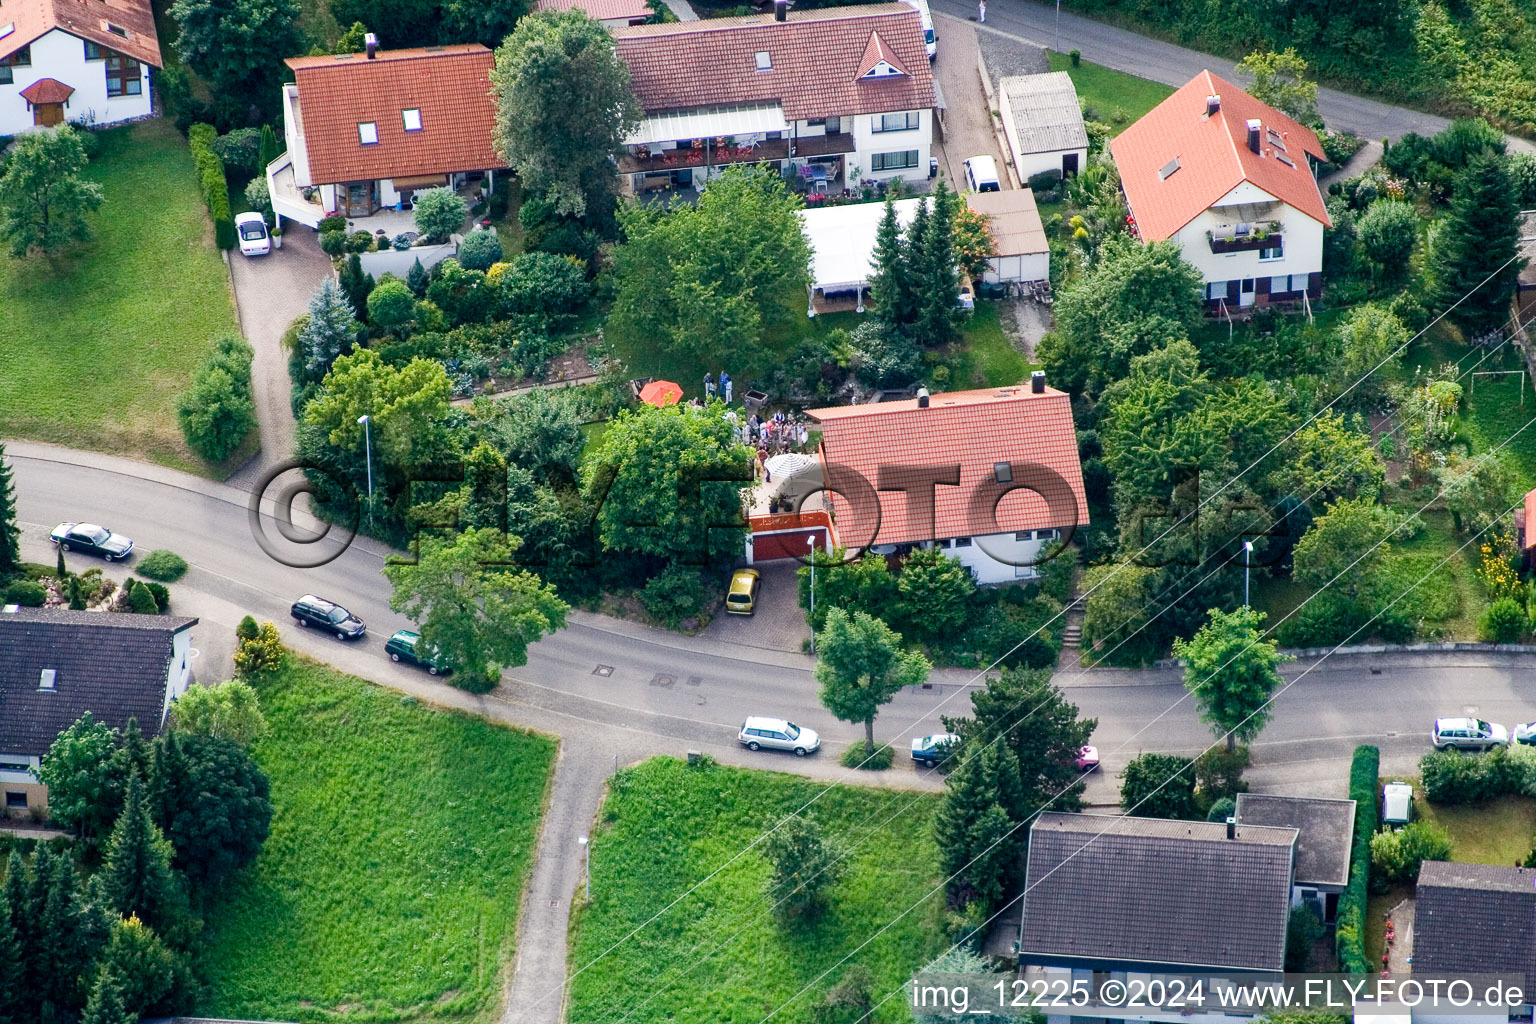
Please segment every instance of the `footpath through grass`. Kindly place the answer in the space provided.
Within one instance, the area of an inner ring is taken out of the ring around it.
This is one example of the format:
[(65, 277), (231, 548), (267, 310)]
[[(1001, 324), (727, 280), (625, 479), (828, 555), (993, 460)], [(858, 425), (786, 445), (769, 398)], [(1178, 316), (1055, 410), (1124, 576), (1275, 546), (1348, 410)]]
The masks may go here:
[(446, 1021), (490, 1019), (499, 1003), (504, 967), (511, 957), (519, 906), (532, 857), (556, 745), (550, 740), (456, 712), (438, 710), (314, 663), (295, 659), (276, 678), (258, 688), (270, 730), (254, 752), (272, 781), (273, 832), (253, 868), (208, 915), (204, 970), (210, 986), (199, 1012), (216, 1017), (287, 1021)]
[[(809, 992), (781, 1010), (776, 1020), (808, 1021), (812, 1006), (856, 962), (874, 972), (876, 999), (893, 991), (944, 948), (940, 923), (944, 896), (924, 897), (941, 880), (931, 828), (938, 796), (837, 785), (804, 812), (823, 826), (823, 836), (847, 851), (845, 878), (830, 890), (829, 909), (819, 924), (789, 932), (772, 919), (765, 888), (771, 870), (759, 847), (738, 855), (774, 824), (818, 796), (825, 783), (771, 772), (708, 766), (690, 767), (677, 759), (657, 758), (619, 773), (592, 846), (592, 903), (572, 917), (571, 971), (584, 968), (573, 980), (567, 1019), (573, 1024), (707, 1021), (711, 1024), (755, 1024), (809, 984)], [(887, 1022), (912, 1020), (904, 999), (887, 1001), (874, 1019)], [(850, 953), (849, 962), (815, 984), (811, 982)], [(625, 937), (660, 911), (660, 917), (631, 938)], [(915, 904), (915, 909), (877, 936), (878, 931)]]
[(215, 248), (185, 141), (162, 119), (98, 133), (101, 145), (87, 175), (104, 186), (104, 202), (90, 219), (95, 238), (58, 258), (0, 256), (0, 421), (0, 434), (141, 457), (198, 473), (208, 470), (185, 446), (174, 414), (175, 402), (211, 341), (223, 334), (238, 333), (227, 269)]

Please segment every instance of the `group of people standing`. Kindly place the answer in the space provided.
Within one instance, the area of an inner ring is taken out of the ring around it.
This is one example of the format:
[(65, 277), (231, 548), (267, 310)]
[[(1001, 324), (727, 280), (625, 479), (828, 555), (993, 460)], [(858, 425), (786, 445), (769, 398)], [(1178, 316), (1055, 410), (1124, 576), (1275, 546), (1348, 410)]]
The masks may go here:
[(718, 395), (728, 405), (733, 403), (733, 387), (734, 383), (726, 371), (722, 370), (719, 376), (718, 388), (712, 373), (706, 373), (704, 377), (704, 389), (706, 402), (712, 400)]

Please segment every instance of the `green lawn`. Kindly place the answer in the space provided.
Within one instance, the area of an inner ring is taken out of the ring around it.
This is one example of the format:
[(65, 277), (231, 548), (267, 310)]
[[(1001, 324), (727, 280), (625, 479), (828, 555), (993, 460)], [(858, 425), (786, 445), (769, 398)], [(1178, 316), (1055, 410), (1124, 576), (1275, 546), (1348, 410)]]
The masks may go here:
[[(867, 939), (873, 940), (849, 959), (875, 973), (877, 999), (895, 990), (944, 946), (937, 920), (943, 897), (923, 898), (941, 880), (931, 831), (937, 796), (838, 785), (806, 811), (849, 855), (847, 876), (831, 890), (830, 909), (818, 925), (800, 933), (785, 932), (767, 913), (768, 862), (756, 849), (734, 857), (773, 824), (823, 791), (823, 783), (778, 774), (713, 766), (694, 769), (675, 759), (657, 758), (620, 773), (592, 848), (592, 887), (596, 900), (573, 918), (571, 960), (574, 977), (567, 1019), (574, 1024), (707, 1021), (711, 1024), (755, 1024), (809, 984), (809, 990), (774, 1019), (808, 1021), (811, 1007), (841, 975), (841, 967), (819, 982), (811, 982)], [(900, 996), (885, 1003), (875, 1019), (888, 1022), (912, 1020)], [(598, 961), (592, 961), (660, 911), (660, 917)], [(914, 903), (917, 908), (876, 936), (881, 929)]]
[(0, 434), (142, 457), (176, 467), (206, 473), (205, 465), (186, 448), (174, 415), (175, 401), (212, 339), (237, 330), (228, 272), (212, 242), (212, 232), (195, 183), (193, 166), (184, 140), (163, 119), (99, 133), (102, 146), (88, 173), (104, 187), (104, 203), (92, 220), (95, 239), (59, 258), (0, 256), (0, 366)]
[(999, 319), (999, 305), (981, 300), (977, 303), (974, 313), (962, 327), (964, 348), (952, 365), (952, 375), (946, 389), (959, 390), (975, 387), (1003, 387), (1026, 381), (1033, 366), (1013, 345), (1002, 329)]
[[(1524, 369), (1517, 349), (1510, 345), (1484, 362), (1485, 350), (1473, 350), (1459, 341), (1443, 323), (1428, 331), (1426, 342), (1413, 346), (1406, 361), (1408, 373), (1418, 368), (1437, 370), (1446, 363), (1457, 363), (1464, 392), (1462, 410), (1456, 424), (1459, 431), (1471, 444), (1474, 455), (1504, 445), (1502, 450), (1517, 469), (1521, 491), (1536, 486), (1536, 422), (1536, 395), (1524, 374), (1507, 372)], [(1464, 375), (1476, 363), (1478, 376)]]
[(1117, 134), (1174, 92), (1174, 88), (1085, 61), (1073, 68), (1069, 55), (1049, 52), (1050, 70), (1055, 71), (1068, 71), (1081, 102), (1094, 110), (1096, 120), (1110, 124)]
[(495, 1011), (512, 948), (520, 899), (531, 862), (556, 745), (550, 740), (459, 713), (438, 710), (317, 664), (297, 660), (259, 691), (271, 732), (256, 746), (256, 758), (271, 778), (274, 813), (271, 836), (253, 868), (208, 915), (203, 970), (209, 986), (199, 1012), (218, 1017), (292, 1021), (487, 1020)]

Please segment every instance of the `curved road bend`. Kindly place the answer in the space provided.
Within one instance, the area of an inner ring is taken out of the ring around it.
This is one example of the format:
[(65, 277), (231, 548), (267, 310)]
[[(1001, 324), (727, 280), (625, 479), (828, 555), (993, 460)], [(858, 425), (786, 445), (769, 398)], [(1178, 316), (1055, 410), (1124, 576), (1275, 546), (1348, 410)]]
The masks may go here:
[[(165, 546), (183, 555), (193, 568), (174, 588), (178, 611), (200, 617), (199, 633), (225, 643), (242, 614), (277, 621), (286, 643), (339, 668), (426, 699), (560, 736), (562, 743), (549, 808), (522, 915), (507, 1020), (558, 1022), (559, 998), (535, 1000), (558, 988), (565, 971), (567, 918), (582, 870), (575, 837), (589, 831), (612, 768), (653, 755), (705, 751), (723, 762), (779, 769), (830, 780), (844, 775), (831, 755), (860, 734), (819, 709), (809, 657), (675, 635), (596, 615), (573, 612), (569, 628), (532, 646), (527, 666), (505, 673), (497, 691), (478, 698), (386, 660), (382, 639), (410, 623), (388, 609), (388, 587), (379, 572), (386, 549), (362, 539), (325, 567), (297, 570), (270, 560), (251, 537), (243, 491), (143, 463), (23, 442), (6, 445), (14, 471), (26, 556), (51, 562), (47, 531), (64, 518), (101, 521), (135, 539), (141, 551)], [(1339, 658), (1311, 671), (1277, 701), (1274, 718), (1255, 747), (1254, 785), (1271, 791), (1342, 795), (1350, 750), (1359, 742), (1379, 743), (1387, 772), (1407, 772), (1424, 749), (1430, 717), (1467, 711), (1508, 724), (1536, 719), (1536, 675), (1517, 657), (1458, 654), (1409, 658)], [(1117, 770), (1131, 757), (1146, 751), (1195, 753), (1210, 741), (1183, 692), (1178, 672), (1063, 671), (1056, 678), (1086, 715), (1100, 719), (1095, 738), (1106, 764), (1089, 786), (1092, 803), (1114, 804)], [(884, 736), (901, 746), (906, 736), (939, 729), (938, 714), (966, 710), (965, 673), (936, 673), (938, 686), (898, 696), (880, 717)], [(826, 753), (804, 760), (745, 752), (733, 742), (737, 725), (747, 713), (778, 713), (811, 724), (828, 738)], [(373, 628), (365, 641), (348, 645), (294, 627), (286, 614), (292, 599), (307, 591), (334, 598), (360, 614)], [(933, 790), (938, 780), (906, 767), (859, 782)]]
[[(1077, 48), (1088, 61), (1175, 87), (1183, 85), (1201, 69), (1208, 69), (1231, 82), (1242, 84), (1231, 60), (1151, 38), (1071, 12), (1070, 5), (1059, 10), (1059, 38), (1057, 28), (1058, 7), (1029, 0), (996, 0), (988, 6), (986, 23), (977, 29), (1012, 37), (1029, 44), (1064, 52)], [(1425, 135), (1439, 132), (1451, 122), (1446, 118), (1327, 88), (1318, 89), (1318, 109), (1328, 126), (1378, 141), (1384, 136), (1396, 139), (1410, 131)], [(951, 18), (974, 19), (978, 12), (974, 0), (930, 0), (934, 12)], [(1536, 144), (1516, 136), (1506, 136), (1510, 149), (1536, 152)], [(939, 25), (939, 60), (944, 59), (943, 26)]]

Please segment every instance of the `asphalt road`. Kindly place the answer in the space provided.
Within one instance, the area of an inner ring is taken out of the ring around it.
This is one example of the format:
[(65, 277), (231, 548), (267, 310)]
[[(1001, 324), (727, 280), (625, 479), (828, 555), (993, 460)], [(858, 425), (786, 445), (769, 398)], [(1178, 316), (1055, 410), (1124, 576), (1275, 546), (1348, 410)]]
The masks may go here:
[[(1072, 13), (1069, 5), (1059, 9), (1054, 5), (1022, 0), (993, 0), (987, 7), (987, 22), (977, 29), (1016, 37), (1026, 42), (1061, 52), (1079, 49), (1085, 60), (1175, 87), (1182, 85), (1204, 68), (1236, 84), (1243, 84), (1230, 60), (1150, 38)], [(1318, 109), (1326, 124), (1370, 139), (1397, 138), (1408, 132), (1431, 135), (1450, 124), (1446, 118), (1322, 87), (1318, 96)], [(965, 19), (976, 18), (978, 6), (969, 0), (930, 0), (931, 9), (938, 14)], [(1510, 148), (1536, 152), (1532, 142), (1510, 136)], [(944, 24), (937, 25), (942, 56)]]
[[(218, 678), (234, 625), (246, 612), (278, 623), (287, 644), (350, 672), (429, 700), (559, 735), (562, 749), (522, 918), (505, 1020), (552, 1022), (560, 1020), (567, 920), (582, 877), (576, 837), (590, 832), (608, 772), (648, 756), (702, 750), (724, 762), (787, 770), (828, 780), (845, 778), (834, 755), (861, 730), (835, 721), (818, 706), (808, 656), (676, 635), (596, 615), (573, 613), (569, 627), (531, 647), (527, 666), (507, 672), (495, 693), (476, 698), (385, 658), (383, 639), (409, 623), (388, 609), (388, 588), (380, 573), (386, 550), (371, 541), (357, 541), (327, 566), (303, 570), (274, 562), (253, 538), (245, 494), (229, 486), (111, 457), (13, 441), (9, 445), (26, 557), (52, 562), (47, 530), (64, 519), (96, 521), (135, 539), (140, 553), (163, 546), (179, 552), (193, 567), (172, 592), (177, 612), (200, 616), (193, 641), (205, 654), (199, 677)], [(1348, 657), (1287, 669), (1294, 682), (1276, 701), (1273, 720), (1255, 745), (1250, 784), (1262, 791), (1342, 797), (1350, 752), (1360, 742), (1380, 744), (1386, 773), (1408, 772), (1426, 748), (1430, 720), (1437, 715), (1475, 714), (1511, 725), (1536, 718), (1536, 661), (1481, 654), (1376, 658)], [(1115, 775), (1130, 757), (1149, 751), (1195, 754), (1210, 741), (1175, 672), (1071, 671), (1058, 672), (1057, 683), (1099, 726), (1094, 738), (1106, 766), (1089, 781), (1089, 802), (1112, 805), (1117, 795)], [(932, 688), (902, 693), (882, 711), (876, 732), (901, 749), (910, 737), (939, 729), (938, 714), (967, 711), (968, 675), (936, 672)], [(734, 741), (736, 726), (747, 713), (781, 714), (822, 731), (828, 742), (822, 755), (806, 759), (743, 751)], [(287, 614), (291, 601), (306, 591), (337, 599), (369, 622), (370, 636), (350, 645), (297, 628)], [(933, 791), (940, 780), (905, 763), (895, 771), (859, 776), (863, 783)]]

